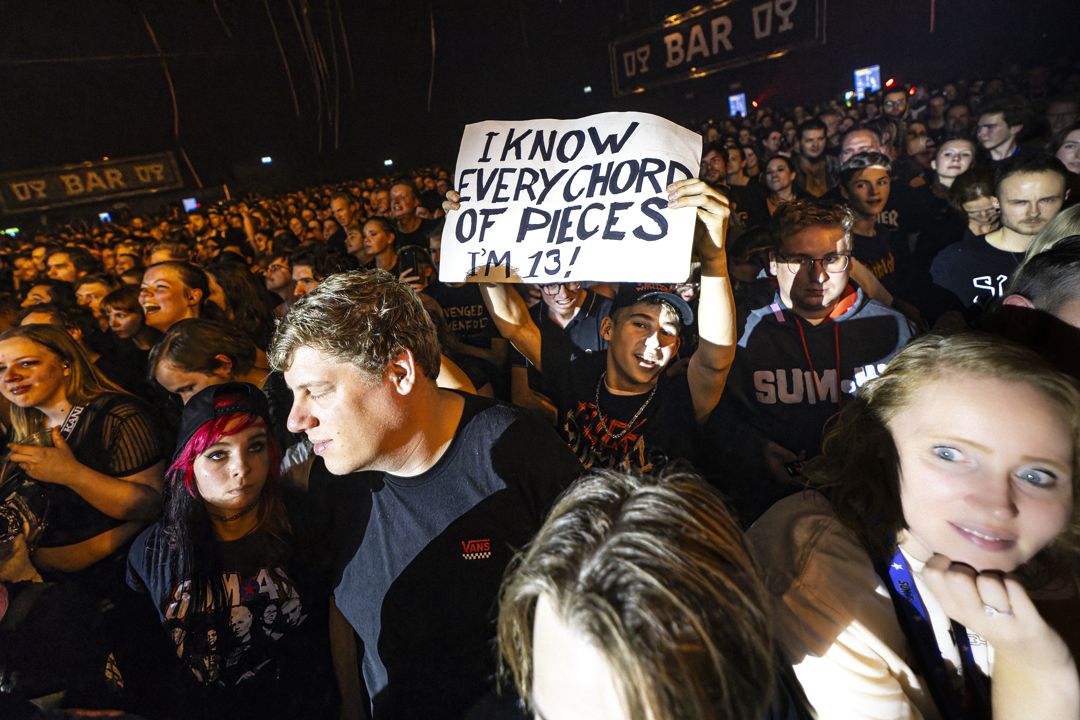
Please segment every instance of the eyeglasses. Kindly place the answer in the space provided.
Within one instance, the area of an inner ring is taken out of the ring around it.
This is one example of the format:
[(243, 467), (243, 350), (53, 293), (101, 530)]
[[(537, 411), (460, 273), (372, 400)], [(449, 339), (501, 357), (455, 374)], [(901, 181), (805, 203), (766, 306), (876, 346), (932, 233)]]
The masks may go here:
[(815, 265), (820, 263), (823, 270), (828, 273), (838, 273), (847, 269), (850, 263), (850, 253), (833, 253), (820, 258), (815, 258), (804, 256), (777, 256), (778, 263), (786, 267), (791, 274), (796, 274), (803, 268), (811, 272)]
[(540, 285), (541, 292), (544, 294), (553, 296), (558, 294), (561, 288), (565, 288), (568, 293), (576, 293), (581, 287), (581, 282), (569, 282), (567, 283), (558, 283), (544, 284)]

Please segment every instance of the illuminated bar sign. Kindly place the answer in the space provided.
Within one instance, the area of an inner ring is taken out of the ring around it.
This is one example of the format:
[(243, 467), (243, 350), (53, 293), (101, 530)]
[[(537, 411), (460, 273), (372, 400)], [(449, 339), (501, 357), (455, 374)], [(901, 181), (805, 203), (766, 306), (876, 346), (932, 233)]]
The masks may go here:
[(825, 42), (825, 20), (820, 0), (724, 0), (696, 6), (683, 13), (665, 18), (661, 26), (642, 31), (610, 43), (610, 57), (613, 93), (617, 96), (643, 91), (647, 88), (705, 76), (720, 71), (750, 64), (771, 57), (779, 57), (797, 46)]
[(0, 209), (7, 213), (44, 209), (162, 191), (182, 187), (182, 181), (172, 152), (152, 155), (84, 163), (34, 170), (0, 174)]

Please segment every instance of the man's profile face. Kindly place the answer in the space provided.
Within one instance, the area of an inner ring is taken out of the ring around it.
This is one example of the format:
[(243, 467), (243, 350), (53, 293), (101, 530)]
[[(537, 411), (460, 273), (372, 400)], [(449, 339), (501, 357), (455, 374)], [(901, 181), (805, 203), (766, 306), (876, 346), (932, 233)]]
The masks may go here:
[(710, 150), (703, 156), (702, 163), (702, 178), (710, 183), (719, 183), (726, 180), (726, 160), (724, 155), (714, 150)]
[(314, 274), (313, 268), (308, 265), (294, 265), (292, 268), (292, 279), (294, 283), (294, 294), (296, 298), (300, 298), (316, 289), (319, 283)]
[(826, 131), (819, 129), (811, 128), (802, 132), (800, 136), (800, 153), (806, 158), (810, 160), (817, 160), (823, 153), (826, 146)]
[(1024, 235), (1035, 235), (1059, 212), (1065, 200), (1066, 192), (1065, 178), (1055, 172), (1039, 172), (1037, 173), (1021, 173), (1008, 176), (999, 184), (996, 200), (1001, 212), (1002, 225), (1014, 232)]
[[(770, 272), (776, 277), (782, 301), (798, 315), (811, 319), (820, 319), (827, 316), (841, 296), (848, 283), (849, 269), (831, 273), (826, 271), (823, 265), (824, 259), (837, 254), (851, 253), (850, 242), (841, 226), (816, 225), (807, 227), (787, 237), (783, 242), (780, 253), (773, 253), (770, 260)], [(784, 260), (808, 259), (820, 260), (809, 267)]]
[(353, 222), (355, 215), (355, 204), (343, 198), (337, 197), (332, 200), (330, 206), (334, 217), (337, 222), (343, 229)]
[(50, 279), (63, 281), (73, 283), (77, 278), (77, 271), (68, 254), (63, 252), (56, 252), (49, 256), (46, 261), (47, 275)]
[(977, 136), (981, 145), (988, 151), (998, 148), (1013, 140), (1022, 126), (1010, 126), (1005, 122), (1003, 113), (988, 113), (980, 116), (977, 128)]
[(778, 130), (771, 130), (766, 136), (762, 142), (763, 146), (771, 153), (775, 153), (779, 151), (783, 138), (783, 134)]
[(343, 475), (362, 470), (385, 470), (387, 459), (410, 439), (411, 433), (402, 429), (407, 419), (400, 403), (400, 395), (388, 371), (379, 377), (370, 377), (351, 363), (338, 361), (308, 346), (301, 346), (294, 351), (289, 368), (283, 374), (295, 398), (286, 424), (292, 433), (304, 433), (312, 444), (314, 453), (323, 458), (327, 469), (335, 475)]
[(88, 282), (77, 286), (75, 292), (77, 303), (90, 308), (94, 315), (100, 317), (100, 307), (102, 299), (110, 292), (110, 288), (105, 284), (97, 282)]
[(880, 144), (872, 131), (863, 129), (849, 132), (843, 138), (841, 148), (840, 158), (841, 162), (845, 162), (856, 154), (864, 152), (881, 152)]
[(739, 172), (745, 163), (745, 159), (742, 152), (741, 148), (737, 147), (729, 147), (726, 152), (727, 158), (727, 162), (726, 164), (731, 174), (735, 174)]
[(267, 267), (265, 277), (265, 285), (268, 290), (273, 292), (286, 290), (293, 283), (292, 279), (290, 266), (286, 257), (276, 257), (271, 260)]
[(389, 213), (390, 205), (390, 193), (386, 189), (374, 191), (371, 196), (371, 205), (372, 213), (379, 216), (385, 216)]
[(842, 186), (842, 193), (854, 212), (864, 217), (877, 217), (884, 208), (889, 196), (890, 188), (890, 179), (888, 171), (884, 167), (873, 166), (863, 169), (855, 174), (846, 186)]

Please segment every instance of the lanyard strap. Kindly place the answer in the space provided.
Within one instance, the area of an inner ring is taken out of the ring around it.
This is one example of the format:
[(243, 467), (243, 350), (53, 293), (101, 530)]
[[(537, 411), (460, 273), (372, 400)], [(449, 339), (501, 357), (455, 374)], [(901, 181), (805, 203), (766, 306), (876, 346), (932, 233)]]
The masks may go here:
[(86, 407), (84, 406), (74, 406), (70, 411), (62, 426), (60, 432), (65, 441), (69, 439), (77, 426)]
[(920, 596), (906, 558), (898, 549), (891, 561), (877, 566), (878, 573), (888, 588), (901, 628), (914, 650), (921, 674), (925, 678), (930, 694), (943, 718), (967, 720), (990, 720), (989, 680), (975, 662), (966, 629), (956, 621), (951, 622), (950, 633), (959, 651), (964, 682), (963, 692), (957, 693), (953, 674), (946, 665), (940, 651), (926, 606)]

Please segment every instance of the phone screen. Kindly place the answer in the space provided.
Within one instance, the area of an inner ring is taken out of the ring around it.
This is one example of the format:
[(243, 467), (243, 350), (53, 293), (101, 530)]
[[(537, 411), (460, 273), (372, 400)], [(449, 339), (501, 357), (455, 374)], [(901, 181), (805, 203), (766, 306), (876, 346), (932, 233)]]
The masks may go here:
[(402, 251), (399, 255), (399, 275), (405, 272), (408, 272), (419, 277), (419, 265), (416, 253), (412, 252)]

